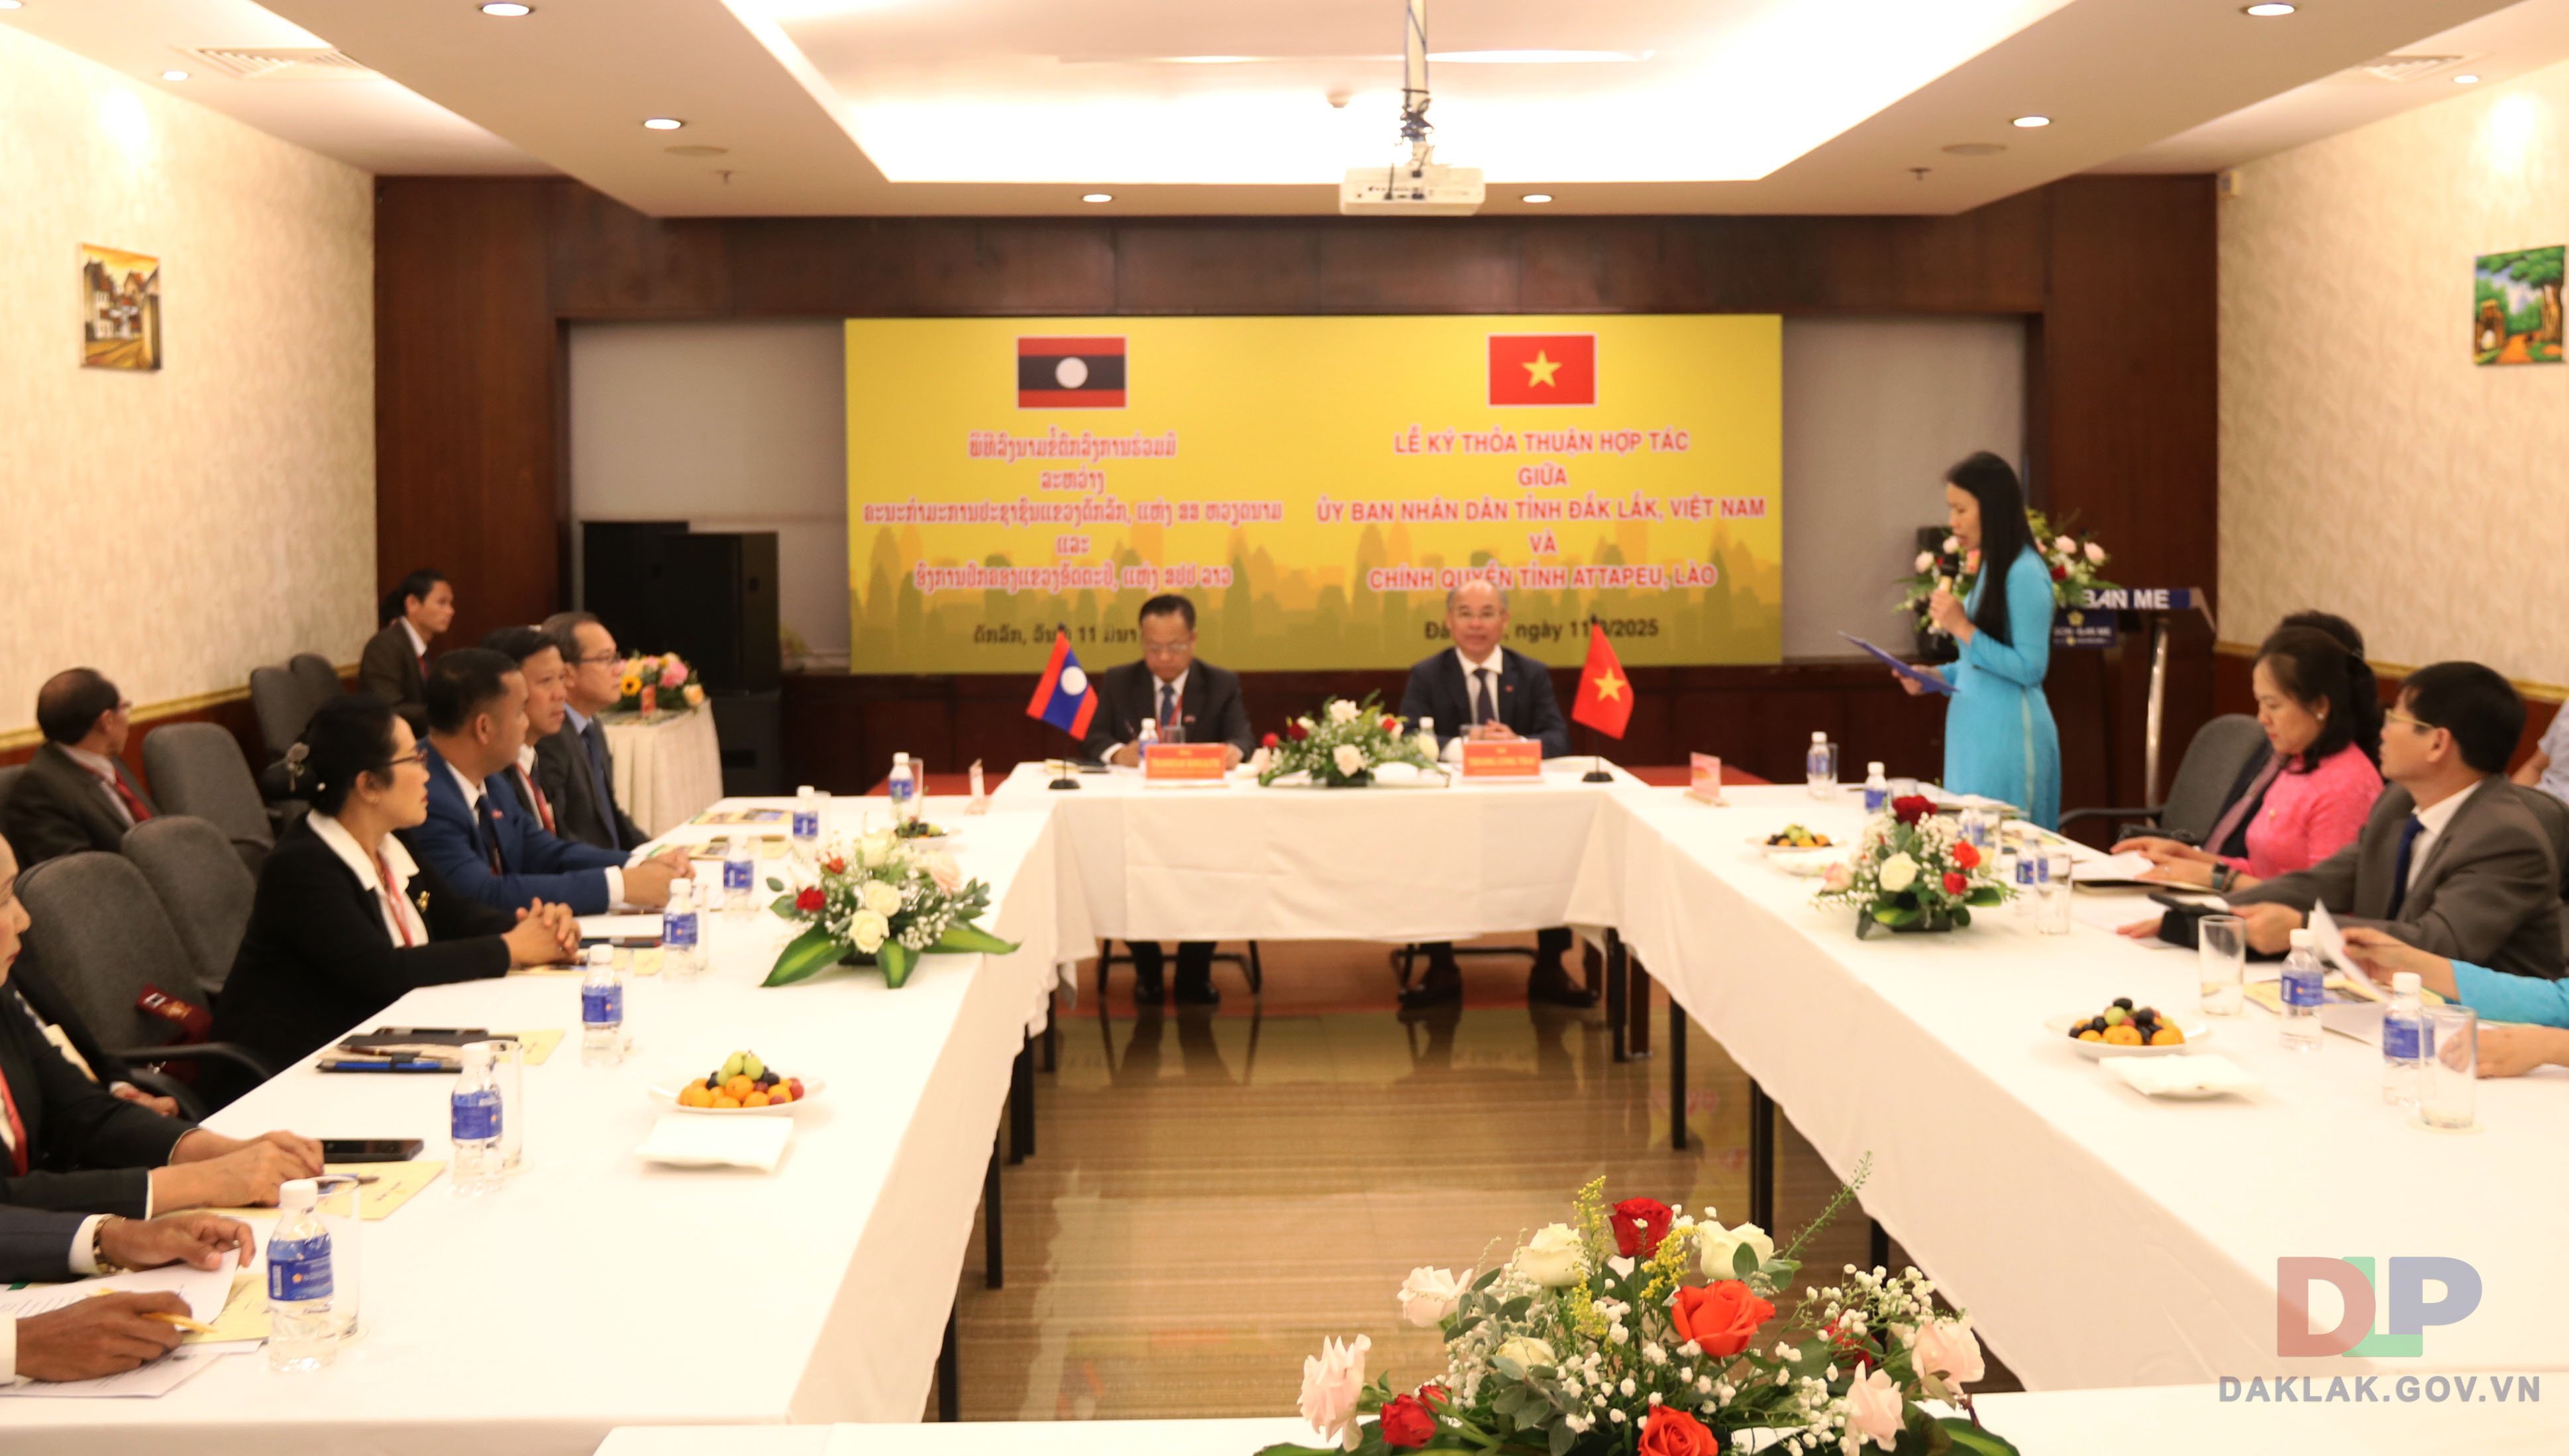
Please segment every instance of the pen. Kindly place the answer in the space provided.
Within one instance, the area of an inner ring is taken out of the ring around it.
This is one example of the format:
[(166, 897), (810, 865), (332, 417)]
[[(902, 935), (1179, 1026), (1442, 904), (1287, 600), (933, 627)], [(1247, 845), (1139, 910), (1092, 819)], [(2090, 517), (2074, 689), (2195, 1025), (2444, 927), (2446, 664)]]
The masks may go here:
[[(215, 1333), (211, 1326), (185, 1315), (163, 1311), (147, 1311), (139, 1317), (168, 1324), (185, 1331), (195, 1333)], [(100, 1297), (124, 1291), (106, 1288), (92, 1290), (88, 1297)]]

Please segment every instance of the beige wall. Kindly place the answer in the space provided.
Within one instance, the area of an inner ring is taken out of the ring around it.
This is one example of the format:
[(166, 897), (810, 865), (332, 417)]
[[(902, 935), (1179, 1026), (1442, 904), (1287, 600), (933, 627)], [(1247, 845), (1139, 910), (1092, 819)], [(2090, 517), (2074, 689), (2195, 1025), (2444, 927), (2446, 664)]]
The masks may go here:
[[(371, 179), (364, 175), (0, 26), (0, 732), (32, 723), (34, 690), (54, 668), (81, 661), (104, 669), (140, 705), (241, 686), (250, 667), (308, 647), (351, 661), (371, 623), (374, 521)], [(165, 368), (145, 374), (80, 368), (79, 244), (89, 241), (161, 257)]]
[(2242, 168), (2245, 192), (2220, 206), (2221, 635), (2253, 642), (2284, 612), (2310, 604), (2343, 612), (2363, 626), (2375, 656), (2397, 664), (2474, 657), (2517, 679), (2569, 684), (2569, 638), (2555, 605), (2569, 570), (2569, 364), (2480, 368), (2470, 357), (2473, 255), (2569, 241), (2569, 65), (2558, 66)]

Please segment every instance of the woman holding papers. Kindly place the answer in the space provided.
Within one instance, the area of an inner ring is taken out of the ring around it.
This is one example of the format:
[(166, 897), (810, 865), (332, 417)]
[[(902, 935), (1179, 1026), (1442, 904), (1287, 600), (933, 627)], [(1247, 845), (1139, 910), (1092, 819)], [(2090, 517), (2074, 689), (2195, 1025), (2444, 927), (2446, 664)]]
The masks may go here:
[[(577, 925), (564, 907), (542, 904), (510, 914), (451, 892), (435, 873), (413, 861), (393, 831), (419, 825), (427, 816), (428, 771), (410, 728), (389, 705), (356, 693), (324, 703), (285, 762), (295, 788), (311, 797), (312, 812), (285, 834), (262, 867), (250, 921), (217, 1007), (212, 1036), (245, 1045), (274, 1068), (291, 1065), (419, 986), (501, 976), (513, 968), (568, 961), (577, 954)], [(233, 1085), (215, 1094), (234, 1097), (247, 1088)]]
[(2482, 1077), (2515, 1076), (2549, 1064), (2569, 1064), (2569, 980), (2512, 974), (2441, 956), (2409, 945), (2379, 929), (2350, 926), (2343, 932), (2348, 955), (2375, 980), (2387, 986), (2397, 971), (2416, 971), (2424, 988), (2480, 1012), (2477, 1068)]
[[(1961, 646), (1958, 662), (1935, 673), (1951, 684), (1944, 786), (1953, 793), (1987, 796), (2018, 807), (2029, 820), (2045, 828), (2056, 827), (2059, 815), (2058, 733), (2041, 685), (2047, 672), (2053, 604), (2050, 578), (2033, 544), (2016, 471), (1995, 454), (1980, 452), (1955, 465), (1947, 474), (1948, 530), (1984, 564), (1967, 597), (1957, 598), (1945, 582), (1929, 601), (1934, 620)], [(1901, 684), (1912, 696), (1926, 690), (1905, 676)]]

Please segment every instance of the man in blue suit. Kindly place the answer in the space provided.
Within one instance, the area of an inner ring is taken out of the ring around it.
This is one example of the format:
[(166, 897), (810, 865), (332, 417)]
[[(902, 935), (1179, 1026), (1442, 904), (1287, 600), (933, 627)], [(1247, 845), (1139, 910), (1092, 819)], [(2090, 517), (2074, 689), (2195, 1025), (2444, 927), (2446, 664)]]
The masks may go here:
[(421, 825), (401, 832), (412, 853), (458, 892), (502, 910), (526, 909), (541, 901), (566, 905), (578, 914), (601, 913), (617, 903), (650, 909), (666, 904), (670, 882), (690, 874), (683, 848), (627, 866), (621, 853), (561, 841), (526, 812), (499, 776), (514, 767), (529, 728), (527, 681), (515, 661), (504, 653), (473, 647), (439, 657), (424, 686), (430, 738), (423, 754), (430, 774), (428, 816)]

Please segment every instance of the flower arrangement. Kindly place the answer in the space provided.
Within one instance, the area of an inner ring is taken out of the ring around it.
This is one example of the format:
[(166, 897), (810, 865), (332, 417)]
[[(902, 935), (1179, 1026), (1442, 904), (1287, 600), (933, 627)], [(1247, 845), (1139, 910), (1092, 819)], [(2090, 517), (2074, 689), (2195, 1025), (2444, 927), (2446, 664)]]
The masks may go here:
[(1306, 773), (1310, 782), (1331, 787), (1350, 787), (1371, 783), (1375, 769), (1395, 762), (1432, 770), (1435, 755), (1406, 734), (1405, 720), (1382, 712), (1376, 694), (1370, 694), (1360, 703), (1342, 699), (1327, 699), (1320, 713), (1291, 719), (1282, 734), (1270, 733), (1263, 738), (1260, 781), (1264, 786), (1292, 773)]
[(808, 927), (783, 948), (763, 985), (780, 986), (806, 979), (834, 962), (880, 963), (892, 988), (902, 987), (923, 953), (1008, 953), (1018, 947), (973, 923), (988, 910), (991, 889), (984, 881), (966, 881), (951, 854), (914, 846), (887, 829), (829, 848), (818, 863), (818, 884), (789, 889), (781, 879), (768, 878), (767, 888), (781, 893), (770, 909), (780, 916)]
[(1970, 1409), (1965, 1384), (1984, 1377), (1985, 1363), (1968, 1318), (1941, 1313), (1922, 1274), (1847, 1267), (1840, 1282), (1805, 1293), (1792, 1316), (1779, 1319), (1775, 1301), (1800, 1267), (1795, 1255), (1853, 1195), (1865, 1169), (1784, 1252), (1753, 1224), (1725, 1229), (1707, 1207), (1698, 1219), (1648, 1197), (1605, 1205), (1602, 1178), (1578, 1194), (1571, 1223), (1547, 1226), (1499, 1266), (1479, 1274), (1424, 1268), (1411, 1273), (1397, 1296), (1405, 1318), (1445, 1334), (1447, 1369), (1412, 1392), (1395, 1393), (1386, 1378), (1365, 1379), (1369, 1338), (1330, 1342), (1305, 1362), (1299, 1412), (1332, 1447), (1272, 1446), (1263, 1456), (1450, 1450), (1521, 1456), (1715, 1456), (1757, 1431), (1770, 1452), (1851, 1455), (1865, 1450), (2005, 1456), (2016, 1449), (1968, 1415), (1934, 1417), (1919, 1402), (1939, 1399)]
[(1957, 819), (1935, 814), (1932, 800), (1912, 794), (1896, 798), (1866, 826), (1851, 865), (1831, 866), (1816, 897), (1818, 903), (1855, 908), (1860, 938), (1878, 925), (1896, 930), (1940, 930), (1969, 926), (1972, 909), (2000, 905), (2014, 893), (1997, 875), (1992, 857), (1964, 837)]
[(660, 698), (674, 693), (687, 709), (702, 705), (706, 694), (696, 669), (673, 652), (660, 654), (642, 655), (626, 659), (620, 666), (620, 710), (648, 714), (662, 711)]
[[(2088, 590), (2112, 588), (2115, 584), (2098, 574), (2109, 553), (2088, 534), (2058, 534), (2040, 511), (2026, 511), (2031, 541), (2051, 577), (2055, 607), (2082, 608)], [(1915, 559), (1913, 575), (1902, 582), (1902, 609), (1913, 617), (1918, 631), (1941, 634), (1928, 610), (1928, 602), (1940, 583), (1947, 584), (1958, 598), (1968, 597), (1979, 575), (1980, 550), (1963, 551), (1958, 538), (1948, 535), (1937, 551), (1921, 551)]]

